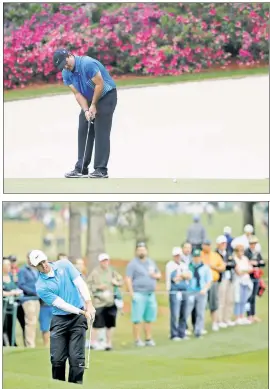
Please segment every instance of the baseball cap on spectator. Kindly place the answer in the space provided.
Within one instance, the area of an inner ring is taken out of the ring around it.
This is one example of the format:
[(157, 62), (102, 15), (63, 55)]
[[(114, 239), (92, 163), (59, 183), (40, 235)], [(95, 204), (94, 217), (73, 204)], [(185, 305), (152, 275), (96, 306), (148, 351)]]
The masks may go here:
[(258, 239), (255, 235), (251, 235), (253, 236), (250, 236), (249, 241), (250, 244), (257, 243), (258, 243)]
[(209, 239), (205, 239), (207, 240), (204, 240), (202, 244), (205, 245), (211, 246), (209, 245), (211, 245), (211, 241)]
[(10, 256), (5, 256), (4, 255), (3, 260), (7, 260), (6, 259), (13, 263), (14, 262), (18, 261), (17, 260), (17, 257), (13, 255), (8, 255)]
[(182, 255), (182, 249), (179, 247), (174, 247), (172, 251), (172, 254), (173, 256)]
[(106, 253), (101, 253), (98, 257), (98, 259), (100, 262), (105, 260), (109, 260), (110, 258), (108, 254)]
[(227, 238), (223, 235), (221, 235), (217, 237), (216, 242), (218, 244), (227, 243)]
[(62, 48), (58, 49), (54, 52), (53, 59), (54, 66), (60, 71), (62, 71), (64, 68), (66, 64), (66, 59), (68, 56), (69, 55), (67, 50)]
[(195, 257), (200, 257), (201, 255), (201, 250), (199, 249), (194, 249), (192, 253), (192, 256)]
[(28, 255), (28, 257), (30, 261), (31, 265), (36, 266), (34, 267), (38, 266), (39, 263), (45, 260), (47, 260), (47, 257), (45, 253), (40, 250), (32, 250)]
[(193, 215), (193, 220), (194, 222), (198, 222), (200, 220), (200, 216), (198, 215)]
[(245, 224), (244, 231), (246, 233), (253, 233), (254, 231), (254, 229), (252, 225), (248, 224), (246, 226)]
[(145, 242), (137, 242), (136, 244), (136, 248), (143, 247), (147, 248), (147, 246)]
[(224, 227), (224, 231), (223, 229), (224, 234), (231, 234), (232, 232), (232, 228), (228, 226)]

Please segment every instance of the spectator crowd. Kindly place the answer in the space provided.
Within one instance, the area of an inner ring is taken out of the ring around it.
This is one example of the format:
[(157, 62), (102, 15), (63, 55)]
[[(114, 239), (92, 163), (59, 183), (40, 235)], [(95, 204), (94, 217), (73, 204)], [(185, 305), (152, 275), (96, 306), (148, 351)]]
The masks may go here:
[[(251, 225), (245, 225), (242, 236), (232, 237), (232, 229), (227, 225), (222, 232), (213, 243), (207, 237), (207, 233), (198, 216), (194, 216), (192, 225), (188, 229), (186, 239), (183, 244), (173, 248), (171, 260), (167, 262), (165, 272), (165, 282), (169, 308), (169, 336), (172, 341), (188, 340), (192, 335), (199, 339), (208, 333), (205, 327), (206, 315), (210, 315), (212, 331), (216, 332), (229, 327), (247, 325), (261, 321), (256, 312), (257, 297), (263, 295), (265, 287), (262, 277), (265, 262), (262, 257), (260, 244)], [(139, 241), (136, 245), (135, 256), (127, 265), (125, 278), (112, 267), (108, 253), (101, 253), (98, 258), (98, 264), (87, 277), (83, 259), (77, 259), (74, 264), (88, 284), (96, 311), (91, 340), (91, 348), (98, 350), (113, 350), (113, 331), (117, 323), (117, 315), (123, 312), (124, 303), (123, 294), (128, 292), (131, 302), (131, 318), (134, 342), (137, 347), (156, 346), (152, 330), (158, 314), (157, 284), (162, 278), (161, 272), (154, 260), (149, 257), (146, 243)], [(48, 347), (52, 314), (52, 308), (37, 297), (35, 286), (39, 273), (31, 266), (27, 255), (25, 266), (18, 268), (16, 256), (3, 257), (3, 346), (16, 346), (16, 323), (18, 319), (22, 332), (24, 347), (36, 348), (36, 336), (38, 324), (42, 334), (44, 347)], [(60, 253), (57, 260), (67, 259), (67, 255)], [(126, 284), (126, 292), (120, 290)]]

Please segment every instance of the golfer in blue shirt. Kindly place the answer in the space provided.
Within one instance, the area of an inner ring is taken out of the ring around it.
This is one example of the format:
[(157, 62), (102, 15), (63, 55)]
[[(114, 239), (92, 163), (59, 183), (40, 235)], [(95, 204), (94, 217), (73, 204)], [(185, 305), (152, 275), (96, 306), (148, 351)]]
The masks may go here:
[(81, 108), (81, 112), (79, 118), (78, 143), (78, 160), (73, 171), (65, 174), (65, 178), (88, 177), (88, 167), (91, 161), (94, 142), (95, 140), (95, 149), (94, 172), (89, 175), (90, 178), (108, 178), (107, 166), (110, 152), (110, 135), (112, 124), (113, 114), (117, 104), (117, 97), (116, 84), (104, 66), (97, 60), (88, 56), (78, 56), (73, 54), (65, 49), (62, 48), (55, 51), (53, 58), (54, 66), (62, 73), (63, 83), (72, 90), (77, 101)]
[(40, 274), (36, 283), (36, 291), (38, 296), (47, 304), (53, 307), (53, 316), (50, 329), (50, 350), (52, 369), (52, 375), (53, 379), (65, 381), (65, 372), (66, 360), (69, 359), (69, 373), (68, 382), (73, 383), (82, 384), (85, 364), (85, 345), (86, 331), (88, 327), (87, 319), (94, 320), (95, 312), (88, 289), (79, 272), (67, 259), (60, 260), (53, 263), (49, 263), (46, 255), (41, 250), (32, 250), (29, 255), (31, 265), (37, 269)]

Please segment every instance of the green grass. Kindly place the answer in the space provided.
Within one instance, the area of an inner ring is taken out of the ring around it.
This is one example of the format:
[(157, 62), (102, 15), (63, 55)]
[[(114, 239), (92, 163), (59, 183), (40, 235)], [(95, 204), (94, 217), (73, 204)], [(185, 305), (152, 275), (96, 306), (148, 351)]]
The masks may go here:
[[(181, 244), (185, 239), (186, 235), (186, 231), (192, 220), (191, 216), (186, 214), (174, 215), (159, 214), (146, 217), (146, 233), (149, 238), (149, 251), (151, 256), (159, 262), (170, 260), (172, 247)], [(44, 232), (44, 228), (41, 222), (35, 221), (25, 222), (4, 220), (3, 225), (3, 254), (7, 255), (11, 253), (15, 254), (19, 256), (20, 261), (24, 261), (26, 253), (32, 248), (42, 248), (42, 240)], [(106, 229), (105, 236), (105, 246), (112, 259), (121, 259), (128, 260), (134, 255), (134, 246), (135, 240), (131, 234), (126, 233), (122, 235), (118, 232), (113, 233)], [(243, 223), (242, 212), (237, 213), (229, 212), (223, 213), (221, 212), (214, 215), (213, 224), (208, 226), (205, 214), (202, 217), (202, 222), (207, 229), (209, 238), (214, 241), (217, 236), (222, 233), (224, 226), (228, 225), (232, 227), (234, 237), (242, 234)], [(256, 233), (261, 243), (264, 257), (267, 258), (268, 249), (267, 236), (260, 223), (260, 217), (256, 216), (255, 221)], [(82, 253), (86, 253), (86, 231), (82, 232)], [(66, 240), (65, 250), (68, 251), (68, 227), (65, 227), (62, 233)]]
[(218, 193), (222, 194), (231, 193), (255, 193), (260, 194), (265, 193), (269, 193), (269, 179), (178, 179), (174, 184), (173, 179), (162, 178), (158, 179), (150, 178), (111, 178), (107, 180), (100, 180), (82, 179), (74, 180), (63, 178), (4, 178), (4, 193), (18, 193), (22, 194), (27, 193), (84, 193), (90, 194), (93, 193), (129, 193), (133, 194), (138, 193), (175, 193), (179, 194), (188, 193), (204, 193), (208, 194), (213, 193)]
[[(118, 88), (125, 88), (165, 84), (179, 83), (183, 82), (198, 81), (213, 79), (242, 77), (246, 76), (268, 74), (269, 72), (268, 67), (258, 67), (258, 68), (231, 70), (210, 71), (208, 72), (197, 74), (186, 74), (178, 76), (143, 77), (139, 77), (130, 79), (120, 79), (116, 81)], [(59, 94), (70, 93), (67, 87), (60, 85), (49, 85), (39, 87), (13, 90), (4, 92), (4, 100), (5, 102), (23, 99), (27, 99), (45, 96), (55, 95)]]
[[(86, 371), (83, 387), (99, 389), (146, 389), (257, 389), (268, 389), (268, 303), (266, 294), (258, 303), (258, 312), (263, 321), (258, 324), (221, 330), (217, 333), (210, 332), (202, 339), (198, 340), (193, 338), (188, 341), (179, 343), (171, 343), (168, 339), (168, 311), (161, 313), (153, 331), (157, 344), (156, 348), (135, 349), (132, 344), (131, 327), (128, 314), (118, 318), (118, 326), (115, 333), (115, 351), (110, 353), (102, 352), (92, 352), (90, 370)], [(33, 350), (20, 350), (4, 349), (3, 360), (3, 388), (8, 389), (16, 388), (25, 389), (32, 387), (36, 389), (63, 389), (67, 387), (66, 383), (51, 380), (51, 374), (48, 349), (37, 348)], [(210, 329), (209, 315), (207, 311), (207, 329)]]

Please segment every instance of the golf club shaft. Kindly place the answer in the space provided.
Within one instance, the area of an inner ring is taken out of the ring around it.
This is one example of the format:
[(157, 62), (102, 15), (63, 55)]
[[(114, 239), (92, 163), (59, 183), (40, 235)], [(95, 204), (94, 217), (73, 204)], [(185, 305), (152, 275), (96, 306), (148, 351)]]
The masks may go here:
[(94, 321), (90, 320), (89, 327), (89, 341), (87, 353), (87, 356), (86, 369), (89, 369), (90, 365), (90, 359), (91, 345), (92, 329), (93, 322)]
[(81, 175), (83, 172), (84, 163), (86, 151), (88, 140), (89, 133), (91, 124), (93, 124), (93, 120), (91, 118), (88, 123), (87, 135), (86, 139), (84, 152), (82, 164), (81, 171)]

